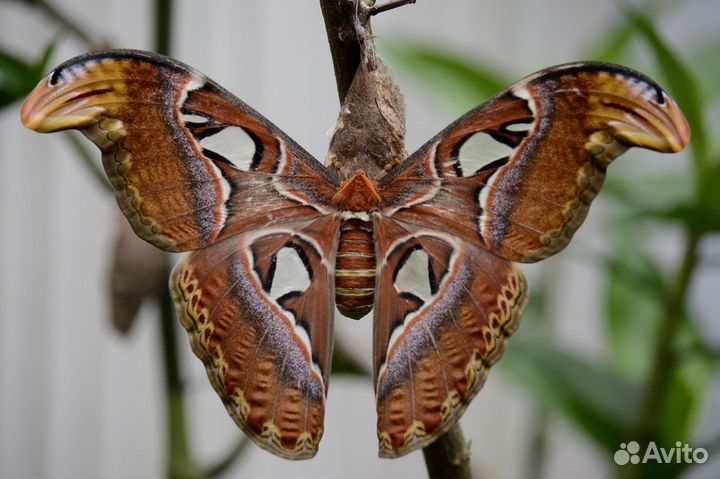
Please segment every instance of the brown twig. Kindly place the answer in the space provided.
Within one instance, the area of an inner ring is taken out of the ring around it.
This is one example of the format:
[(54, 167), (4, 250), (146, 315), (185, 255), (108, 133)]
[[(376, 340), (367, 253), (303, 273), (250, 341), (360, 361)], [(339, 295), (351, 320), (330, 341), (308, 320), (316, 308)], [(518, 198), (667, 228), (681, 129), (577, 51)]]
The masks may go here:
[[(357, 11), (358, 4), (345, 0), (319, 0), (324, 19), (335, 72), (339, 99), (342, 105), (361, 60), (362, 43), (361, 33), (356, 30), (360, 27), (370, 32), (369, 16), (414, 2), (414, 0), (404, 0), (394, 1), (379, 7), (365, 7), (365, 11)], [(470, 450), (464, 439), (461, 426), (457, 422), (452, 428), (423, 450), (430, 479), (470, 479), (472, 476), (470, 464)], [(358, 25), (359, 21), (365, 23)]]
[(96, 38), (92, 35), (79, 24), (71, 19), (58, 9), (51, 3), (46, 0), (29, 0), (26, 2), (37, 7), (55, 22), (87, 44), (89, 50), (96, 50), (108, 47), (108, 42)]
[(465, 440), (459, 422), (434, 442), (423, 449), (423, 454), (430, 479), (472, 479), (469, 444)]
[(384, 12), (406, 5), (416, 3), (416, 0), (395, 0), (379, 6), (374, 5), (367, 10), (368, 15), (373, 16), (378, 14)]
[(342, 104), (349, 89), (361, 58), (361, 44), (355, 26), (355, 7), (352, 2), (341, 0), (320, 0), (320, 5), (325, 24), (329, 44), (334, 68), (337, 87), (340, 103)]

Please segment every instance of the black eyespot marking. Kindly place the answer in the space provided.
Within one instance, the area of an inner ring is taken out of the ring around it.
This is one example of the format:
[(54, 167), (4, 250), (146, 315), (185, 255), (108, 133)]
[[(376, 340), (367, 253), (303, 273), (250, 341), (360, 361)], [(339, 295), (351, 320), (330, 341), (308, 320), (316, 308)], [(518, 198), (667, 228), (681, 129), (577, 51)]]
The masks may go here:
[(55, 86), (62, 75), (62, 69), (60, 68), (56, 68), (52, 73), (49, 80), (49, 85), (51, 86)]
[[(269, 293), (271, 289), (275, 273), (276, 267), (277, 258), (275, 255), (271, 260), (265, 276), (262, 271), (257, 264), (253, 268), (255, 272), (260, 280), (262, 288), (264, 292)], [(253, 250), (253, 254), (254, 256), (258, 253)]]
[(284, 294), (276, 299), (277, 303), (281, 305), (285, 309), (293, 311), (292, 309), (287, 307), (287, 303), (292, 299), (300, 297), (303, 293), (299, 291), (291, 291)]
[(233, 163), (231, 162), (223, 156), (211, 150), (207, 149), (202, 149), (202, 154), (206, 157), (216, 162), (222, 163), (232, 167), (234, 167)]
[(474, 173), (477, 174), (483, 172), (492, 171), (500, 168), (501, 167), (506, 165), (509, 161), (509, 157), (505, 157), (493, 161), (487, 164), (482, 167)]
[[(312, 338), (312, 332), (310, 323), (306, 320), (304, 319), (300, 319), (296, 321), (296, 325), (300, 327), (305, 330), (309, 338)], [(316, 358), (313, 358), (313, 361), (316, 361)]]
[(195, 124), (196, 126), (192, 126), (191, 127), (192, 123), (186, 123), (185, 126), (191, 129), (193, 135), (198, 142), (205, 138), (212, 136), (220, 132), (225, 129), (226, 125), (220, 125), (216, 123), (208, 124)]
[(425, 301), (420, 298), (414, 294), (409, 292), (401, 292), (399, 296), (406, 301), (410, 302), (413, 306), (411, 310), (408, 314), (417, 310), (424, 305)]
[(294, 242), (291, 241), (286, 244), (286, 247), (289, 247), (293, 249), (301, 260), (308, 274), (309, 280), (311, 283), (314, 277), (314, 273), (312, 268), (308, 257), (304, 249)]

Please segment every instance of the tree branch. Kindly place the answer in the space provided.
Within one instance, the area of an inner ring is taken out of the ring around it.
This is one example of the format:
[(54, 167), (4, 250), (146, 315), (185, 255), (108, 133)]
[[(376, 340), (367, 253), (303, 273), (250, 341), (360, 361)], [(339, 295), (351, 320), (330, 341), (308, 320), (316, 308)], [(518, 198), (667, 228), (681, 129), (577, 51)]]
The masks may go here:
[(58, 9), (51, 3), (46, 0), (27, 0), (28, 4), (36, 6), (46, 15), (55, 22), (87, 44), (89, 50), (95, 50), (107, 48), (108, 43), (99, 39), (94, 37), (90, 32), (86, 30), (79, 24), (71, 19)]
[[(356, 13), (357, 4), (346, 0), (319, 0), (324, 20), (334, 67), (339, 99), (342, 105), (361, 60), (362, 49), (360, 36), (357, 30), (358, 11)], [(444, 479), (448, 478), (471, 479), (470, 450), (464, 438), (460, 424), (456, 423), (453, 427), (433, 443), (423, 449), (424, 456), (430, 479)], [(390, 2), (383, 6), (374, 6), (360, 15), (368, 15), (361, 19), (363, 28), (370, 29), (369, 16), (403, 5), (414, 2), (414, 0), (401, 0)]]
[(342, 104), (349, 89), (361, 58), (361, 49), (360, 40), (357, 34), (354, 23), (355, 13), (355, 8), (352, 2), (341, 0), (319, 0), (324, 20), (334, 68), (339, 99)]
[(463, 433), (458, 421), (453, 427), (431, 444), (423, 449), (423, 454), (430, 479), (472, 479), (470, 459), (470, 451), (469, 446), (465, 441)]

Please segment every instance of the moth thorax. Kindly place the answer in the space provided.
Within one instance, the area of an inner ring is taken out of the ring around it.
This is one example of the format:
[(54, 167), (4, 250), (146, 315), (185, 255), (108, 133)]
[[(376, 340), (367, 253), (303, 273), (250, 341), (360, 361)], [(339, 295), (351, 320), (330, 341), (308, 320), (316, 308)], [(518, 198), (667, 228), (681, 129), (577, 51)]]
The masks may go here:
[(358, 218), (351, 218), (343, 221), (341, 226), (335, 273), (335, 284), (336, 304), (338, 309), (343, 315), (355, 319), (359, 319), (366, 315), (373, 307), (374, 299), (376, 264), (373, 235), (373, 222)]

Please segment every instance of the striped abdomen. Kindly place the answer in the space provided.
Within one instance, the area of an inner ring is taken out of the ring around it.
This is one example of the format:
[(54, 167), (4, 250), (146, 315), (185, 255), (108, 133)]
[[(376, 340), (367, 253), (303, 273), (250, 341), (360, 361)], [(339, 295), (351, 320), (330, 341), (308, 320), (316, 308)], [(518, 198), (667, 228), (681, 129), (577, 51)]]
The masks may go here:
[(343, 221), (341, 226), (335, 273), (335, 284), (336, 304), (339, 311), (344, 315), (354, 319), (359, 319), (368, 313), (373, 307), (374, 297), (376, 264), (373, 235), (373, 226), (371, 222), (353, 218)]

